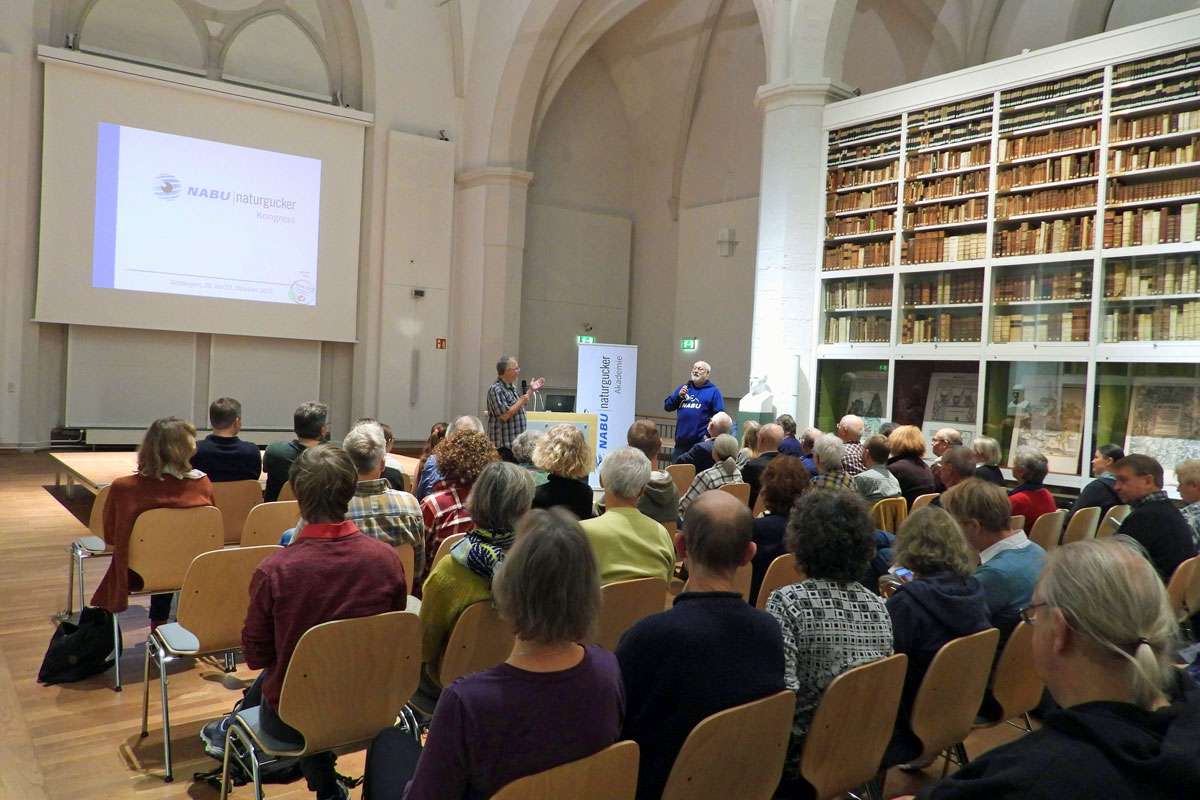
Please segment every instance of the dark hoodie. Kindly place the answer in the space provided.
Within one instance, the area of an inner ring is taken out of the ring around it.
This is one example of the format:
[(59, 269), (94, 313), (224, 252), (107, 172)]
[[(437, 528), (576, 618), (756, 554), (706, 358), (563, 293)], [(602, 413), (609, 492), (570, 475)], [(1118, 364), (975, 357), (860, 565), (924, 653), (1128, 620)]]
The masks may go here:
[(919, 578), (899, 588), (886, 603), (892, 619), (895, 653), (905, 653), (909, 659), (895, 732), (884, 763), (890, 765), (910, 760), (920, 755), (921, 743), (909, 730), (909, 718), (913, 703), (927, 669), (940, 648), (947, 642), (991, 627), (985, 593), (975, 577), (962, 577), (947, 571)]
[(1092, 702), (1050, 712), (1042, 729), (985, 754), (948, 778), (920, 793), (921, 800), (1016, 800), (1066, 800), (1098, 798), (1105, 800), (1185, 800), (1200, 796), (1200, 691), (1190, 685), (1171, 706), (1151, 713), (1128, 703)]

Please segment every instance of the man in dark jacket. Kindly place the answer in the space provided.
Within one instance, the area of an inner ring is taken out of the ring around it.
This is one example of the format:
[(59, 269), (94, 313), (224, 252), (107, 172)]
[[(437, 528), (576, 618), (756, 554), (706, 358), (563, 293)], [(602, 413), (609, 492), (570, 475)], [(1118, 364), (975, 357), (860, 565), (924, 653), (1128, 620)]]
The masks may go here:
[(743, 480), (750, 485), (749, 507), (753, 510), (760, 488), (762, 474), (773, 459), (780, 455), (779, 446), (783, 436), (782, 427), (775, 423), (771, 423), (760, 428), (758, 438), (759, 456), (749, 461), (741, 470)]
[(191, 459), (192, 466), (208, 475), (212, 482), (258, 480), (262, 472), (261, 456), (257, 445), (240, 439), (238, 435), (242, 428), (242, 405), (237, 399), (224, 397), (216, 400), (210, 405), (209, 419), (213, 432), (203, 440), (197, 442), (196, 452)]
[(714, 414), (707, 427), (706, 438), (694, 445), (685, 453), (674, 460), (674, 464), (693, 464), (697, 475), (714, 466), (713, 446), (717, 436), (730, 433), (733, 426), (733, 419), (724, 411)]
[(1132, 510), (1119, 527), (1119, 533), (1135, 540), (1144, 548), (1163, 581), (1168, 581), (1180, 563), (1197, 554), (1188, 524), (1163, 490), (1163, 468), (1154, 458), (1140, 454), (1130, 454), (1114, 464), (1115, 488), (1123, 503), (1129, 504)]

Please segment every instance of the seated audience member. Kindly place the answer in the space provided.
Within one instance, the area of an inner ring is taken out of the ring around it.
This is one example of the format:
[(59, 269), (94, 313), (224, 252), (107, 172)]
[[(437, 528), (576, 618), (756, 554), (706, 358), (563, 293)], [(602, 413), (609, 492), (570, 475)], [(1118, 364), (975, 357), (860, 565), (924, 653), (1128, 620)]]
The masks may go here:
[[(278, 717), (276, 710), (288, 665), (302, 634), (316, 625), (334, 620), (363, 617), (406, 608), (407, 588), (399, 558), (390, 546), (364, 535), (346, 515), (358, 478), (349, 456), (334, 444), (310, 446), (300, 453), (291, 467), (290, 478), (305, 523), (293, 545), (268, 557), (257, 567), (250, 585), (250, 602), (242, 634), (242, 647), (248, 667), (262, 670), (242, 701), (242, 709), (260, 707), (260, 724), (265, 734), (300, 749), (305, 745), (302, 735)], [(346, 800), (350, 793), (336, 778), (334, 753), (325, 752), (302, 757), (300, 765), (309, 787), (320, 800)], [(223, 750), (227, 718), (208, 723), (201, 732), (210, 754)]]
[(638, 510), (638, 501), (651, 473), (649, 459), (639, 450), (627, 446), (609, 454), (601, 465), (601, 479), (604, 486), (605, 512), (598, 517), (582, 521), (581, 525), (594, 551), (602, 585), (637, 578), (654, 577), (669, 581), (673, 573), (675, 558), (674, 545), (663, 526)]
[(1200, 551), (1200, 459), (1191, 459), (1179, 463), (1175, 469), (1179, 494), (1185, 505), (1180, 511), (1191, 530), (1194, 544)]
[(717, 489), (723, 485), (742, 482), (741, 472), (736, 463), (735, 457), (738, 449), (737, 439), (729, 434), (720, 434), (714, 441), (712, 452), (716, 463), (711, 467), (697, 474), (694, 478), (688, 490), (680, 501), (679, 510), (681, 516), (685, 515), (689, 506), (704, 492)]
[(559, 424), (550, 428), (534, 450), (533, 458), (536, 465), (547, 473), (547, 481), (537, 488), (533, 501), (533, 508), (547, 508), (563, 506), (581, 520), (594, 516), (592, 490), (586, 478), (594, 467), (592, 452), (581, 431), (572, 424)]
[(624, 634), (616, 651), (626, 692), (626, 713), (621, 737), (636, 741), (640, 748), (637, 797), (641, 800), (660, 799), (676, 755), (695, 725), (710, 715), (784, 690), (784, 660), (780, 626), (770, 615), (749, 605), (733, 587), (734, 573), (754, 555), (750, 509), (722, 491), (706, 493), (688, 507), (682, 531), (675, 537), (678, 551), (687, 563), (689, 575), (686, 590), (675, 598), (672, 608), (642, 620)]
[(786, 553), (785, 536), (791, 510), (794, 504), (808, 488), (811, 479), (807, 470), (798, 459), (784, 458), (773, 460), (761, 476), (761, 493), (765, 508), (764, 513), (753, 521), (753, 540), (757, 548), (752, 563), (751, 598), (756, 598), (767, 569), (776, 558)]
[(467, 507), (466, 499), (477, 477), (488, 464), (499, 459), (499, 455), (485, 434), (473, 431), (463, 431), (447, 438), (435, 449), (443, 479), (437, 484), (440, 488), (424, 498), (421, 503), (425, 536), (425, 569), (421, 571), (426, 574), (442, 540), (451, 535), (468, 532), (475, 527)]
[(760, 429), (758, 435), (759, 455), (749, 461), (742, 470), (743, 480), (750, 485), (749, 508), (754, 509), (760, 486), (760, 478), (764, 471), (774, 459), (781, 455), (778, 448), (784, 434), (781, 426), (775, 423), (769, 423)]
[(779, 444), (778, 451), (782, 454), (801, 458), (805, 453), (796, 435), (797, 431), (797, 424), (794, 418), (788, 414), (783, 414), (776, 418), (775, 423), (782, 427), (783, 437)]
[(406, 581), (411, 585), (415, 585), (424, 568), (424, 531), (422, 510), (414, 495), (393, 489), (383, 477), (386, 449), (384, 433), (379, 423), (369, 422), (356, 425), (345, 438), (342, 445), (356, 468), (358, 479), (353, 496), (349, 502), (347, 516), (366, 535), (390, 545), (412, 544), (414, 551), (414, 575), (405, 575)]
[(290, 441), (277, 441), (268, 445), (263, 454), (262, 465), (267, 477), (264, 492), (264, 500), (269, 503), (278, 500), (279, 494), (287, 480), (291, 465), (301, 452), (326, 440), (329, 434), (329, 427), (327, 423), (328, 406), (323, 403), (310, 401), (300, 405), (294, 412), (294, 431), (297, 437)]
[[(415, 494), (420, 500), (442, 487), (438, 485), (443, 481), (443, 476), (438, 466), (437, 457), (437, 449), (436, 444), (427, 459), (424, 468), (419, 473), (418, 490)], [(477, 417), (466, 415), (456, 418), (439, 442), (465, 432), (486, 433), (482, 421)]]
[(429, 677), (437, 674), (446, 643), (457, 619), (469, 605), (492, 598), (492, 583), (495, 573), (513, 544), (519, 520), (529, 510), (534, 491), (532, 480), (527, 470), (508, 462), (494, 461), (484, 466), (472, 488), (466, 504), (476, 527), (450, 549), (450, 553), (433, 565), (424, 583), (420, 612), (422, 627), (422, 659)]
[(227, 482), (247, 480), (259, 480), (262, 473), (261, 455), (257, 445), (240, 439), (238, 435), (242, 427), (240, 402), (232, 398), (219, 398), (209, 406), (209, 419), (213, 432), (196, 444), (196, 451), (191, 460), (192, 467), (205, 473), (212, 482)]
[(381, 477), (388, 483), (389, 487), (397, 491), (406, 491), (408, 482), (402, 470), (392, 465), (388, 457), (391, 453), (394, 443), (394, 431), (389, 425), (369, 416), (356, 420), (352, 427), (357, 427), (364, 424), (373, 424), (378, 426), (384, 438), (384, 469)]
[(1041, 515), (1057, 511), (1057, 505), (1052, 494), (1042, 485), (1048, 471), (1048, 463), (1046, 457), (1038, 451), (1029, 447), (1018, 447), (1013, 462), (1013, 475), (1019, 484), (1009, 492), (1011, 511), (1012, 516), (1022, 515), (1025, 519), (1025, 531), (1032, 531), (1035, 523)]
[(1122, 448), (1114, 444), (1106, 444), (1095, 449), (1091, 463), (1091, 471), (1094, 479), (1082, 489), (1070, 509), (1069, 516), (1082, 508), (1099, 507), (1102, 519), (1109, 509), (1122, 503), (1115, 490), (1115, 475), (1112, 470), (1115, 463), (1124, 457), (1125, 453)]
[(637, 507), (641, 513), (660, 523), (676, 523), (678, 518), (679, 494), (671, 475), (664, 470), (655, 469), (662, 446), (661, 436), (655, 423), (651, 420), (636, 420), (627, 431), (627, 445), (644, 453), (652, 466), (651, 475), (638, 500)]
[(936, 491), (943, 491), (946, 487), (939, 477), (942, 455), (951, 447), (962, 445), (961, 433), (956, 429), (947, 427), (936, 431), (932, 441), (932, 451), (935, 458), (930, 466), (931, 472), (934, 476)]
[(886, 440), (896, 428), (900, 427), (898, 423), (891, 421), (886, 421), (881, 424), (879, 430), (879, 435), (883, 436)]
[[(129, 540), (137, 517), (145, 511), (161, 508), (179, 509), (213, 505), (212, 484), (203, 472), (192, 469), (189, 461), (196, 448), (195, 429), (190, 423), (175, 417), (157, 419), (149, 427), (137, 452), (137, 472), (133, 475), (118, 477), (112, 483), (103, 515), (104, 539), (113, 555), (108, 568), (92, 599), (92, 604), (117, 614), (128, 608), (128, 592), (143, 587), (142, 577), (129, 569)], [(150, 626), (152, 631), (169, 618), (172, 593), (151, 594), (149, 612)]]
[(1001, 458), (1001, 452), (999, 444), (994, 438), (981, 436), (972, 440), (971, 448), (976, 457), (977, 464), (974, 477), (1002, 486), (1004, 485), (1004, 478), (999, 466)]
[(800, 438), (801, 449), (800, 458), (810, 472), (810, 476), (816, 477), (818, 473), (813, 453), (813, 449), (818, 438), (823, 435), (821, 431), (814, 427), (809, 427)]
[(822, 434), (817, 438), (813, 448), (813, 457), (818, 473), (810, 482), (810, 488), (841, 489), (853, 492), (855, 488), (854, 479), (841, 469), (846, 446), (840, 438), (832, 434)]
[(968, 544), (979, 554), (980, 565), (973, 573), (985, 592), (991, 624), (1000, 630), (1002, 647), (1019, 620), (1019, 611), (1030, 603), (1034, 585), (1045, 561), (1045, 551), (1037, 544), (1029, 540), (1022, 530), (1009, 530), (1010, 507), (1003, 488), (973, 477), (956, 485), (941, 496), (942, 506), (958, 523)]
[(901, 526), (896, 539), (895, 563), (912, 571), (913, 579), (899, 587), (886, 603), (892, 621), (895, 652), (908, 655), (907, 670), (895, 732), (884, 761), (887, 766), (909, 761), (920, 755), (923, 746), (908, 726), (912, 707), (924, 676), (937, 652), (947, 642), (991, 627), (986, 597), (978, 580), (972, 576), (972, 558), (962, 533), (952, 517), (941, 508), (927, 507), (914, 512)]
[(705, 439), (695, 444), (686, 452), (674, 460), (675, 464), (693, 464), (698, 474), (712, 467), (715, 462), (712, 451), (715, 439), (722, 434), (729, 434), (733, 426), (733, 419), (726, 413), (722, 411), (714, 414), (708, 425)]
[(436, 466), (436, 458), (433, 454), (436, 447), (447, 436), (448, 426), (443, 422), (438, 422), (432, 426), (429, 437), (425, 441), (415, 475), (415, 485), (414, 494), (419, 501), (432, 491), (434, 484), (442, 478)]
[(869, 505), (873, 505), (880, 500), (901, 495), (900, 485), (897, 479), (886, 467), (890, 453), (887, 438), (879, 434), (869, 437), (864, 446), (863, 456), (864, 470), (853, 477), (855, 489), (862, 495)]
[(783, 631), (786, 687), (798, 695), (791, 735), (779, 797), (813, 798), (812, 788), (799, 775), (800, 754), (812, 717), (829, 682), (846, 670), (893, 654), (891, 620), (881, 597), (859, 584), (874, 551), (874, 529), (864, 500), (848, 492), (820, 491), (805, 493), (792, 510), (787, 531), (787, 547), (795, 555), (798, 568), (807, 578), (774, 591), (767, 602), (767, 611), (777, 619)]
[[(943, 451), (940, 461), (939, 478), (942, 483), (942, 492), (975, 475), (976, 460), (974, 453), (967, 447), (960, 445), (955, 445)], [(932, 501), (932, 505), (941, 506), (941, 500), (940, 495)]]
[(529, 471), (530, 475), (534, 482), (535, 487), (544, 484), (548, 478), (547, 473), (535, 466), (532, 459), (534, 450), (538, 444), (545, 436), (544, 432), (540, 430), (525, 430), (514, 439), (511, 447), (515, 463)]
[(888, 438), (891, 456), (886, 467), (896, 478), (900, 486), (901, 493), (910, 508), (916, 497), (936, 491), (933, 476), (923, 459), (926, 451), (925, 440), (919, 428), (911, 425), (904, 425), (896, 428)]
[(1029, 798), (1104, 798), (1108, 800), (1172, 800), (1193, 797), (1200, 782), (1200, 690), (1182, 680), (1172, 664), (1176, 627), (1162, 583), (1154, 579), (1154, 570), (1137, 552), (1117, 541), (1091, 540), (1064, 545), (1050, 555), (1031, 604), (1022, 614), (1032, 626), (1033, 665), (1060, 708), (1048, 713), (1040, 729), (978, 756), (949, 777), (919, 792), (922, 800), (1022, 800)]
[[(460, 679), (442, 692), (422, 751), (411, 736), (403, 732), (388, 739), (399, 752), (373, 754), (389, 777), (378, 783), (373, 773), (368, 775), (370, 797), (412, 800), (471, 800), (489, 797), (516, 779), (592, 755), (618, 740), (626, 702), (617, 658), (597, 645), (583, 646), (595, 628), (600, 606), (600, 592), (595, 561), (577, 522), (566, 511), (532, 511), (522, 523), (517, 539), (494, 583), (496, 607), (517, 636), (510, 657), (501, 665)], [(408, 774), (413, 776), (405, 792), (403, 783)]]
[(842, 470), (852, 477), (866, 469), (863, 459), (864, 446), (861, 441), (865, 427), (863, 419), (855, 415), (847, 414), (838, 423), (835, 433), (845, 445), (845, 452), (842, 463)]
[(742, 427), (743, 431), (741, 443), (741, 448), (736, 457), (739, 468), (743, 467), (752, 459), (758, 456), (758, 432), (761, 427), (760, 423), (753, 421), (746, 421)]
[(1163, 490), (1163, 471), (1161, 465), (1152, 457), (1140, 454), (1133, 454), (1124, 457), (1113, 466), (1116, 476), (1115, 488), (1122, 502), (1131, 506), (1131, 511), (1121, 524), (1118, 531), (1120, 535), (1133, 539), (1144, 549), (1163, 581), (1168, 581), (1180, 563), (1196, 554), (1197, 548), (1192, 536), (1191, 528)]

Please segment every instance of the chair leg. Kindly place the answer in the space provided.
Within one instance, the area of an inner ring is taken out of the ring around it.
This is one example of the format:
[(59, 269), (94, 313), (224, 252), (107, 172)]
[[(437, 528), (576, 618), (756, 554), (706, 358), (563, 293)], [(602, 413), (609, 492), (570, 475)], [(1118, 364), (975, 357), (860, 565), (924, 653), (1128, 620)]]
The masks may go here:
[(234, 672), (236, 669), (236, 651), (227, 651), (223, 654), (224, 662), (223, 671), (228, 674)]
[(950, 763), (951, 755), (951, 751), (949, 748), (941, 753), (941, 757), (943, 760), (943, 768), (941, 778), (945, 778)]
[(140, 735), (143, 739), (148, 736), (148, 705), (151, 652), (154, 648), (153, 635), (146, 640), (145, 650), (144, 667), (143, 688), (142, 721)]
[(1025, 712), (1023, 716), (1026, 732), (1032, 733), (1033, 731), (1031, 723), (1031, 719), (1029, 713)]
[(166, 659), (164, 650), (160, 647), (155, 647), (156, 651), (160, 684), (163, 730), (163, 734), (165, 773), (165, 782), (173, 782), (173, 774), (171, 746), (171, 736), (169, 716), (168, 689), (168, 677), (166, 669)]
[(76, 569), (76, 546), (73, 542), (68, 549), (68, 570), (67, 593), (65, 612), (68, 617), (73, 614), (74, 608), (75, 575)]
[(225, 737), (225, 745), (223, 757), (220, 787), (219, 800), (227, 800), (229, 784), (229, 768), (231, 755), (231, 751), (233, 744), (233, 724), (231, 723)]
[(120, 668), (120, 640), (119, 615), (113, 612), (113, 641), (114, 663), (114, 691), (122, 691), (121, 675)]
[(76, 578), (78, 587), (79, 599), (79, 607), (81, 611), (86, 605), (84, 574), (84, 557), (82, 549), (75, 545), (75, 554), (74, 552)]
[(959, 742), (954, 747), (956, 753), (958, 758), (958, 764), (960, 768), (964, 767), (969, 764), (969, 758), (965, 747), (965, 743)]

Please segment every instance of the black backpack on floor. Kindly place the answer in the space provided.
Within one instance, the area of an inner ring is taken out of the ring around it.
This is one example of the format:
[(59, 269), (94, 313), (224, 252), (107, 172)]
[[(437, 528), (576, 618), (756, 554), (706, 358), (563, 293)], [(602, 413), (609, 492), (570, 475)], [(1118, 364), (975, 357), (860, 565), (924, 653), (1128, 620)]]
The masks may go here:
[(48, 685), (75, 682), (105, 671), (114, 665), (114, 661), (121, 649), (120, 637), (118, 632), (117, 648), (113, 648), (113, 613), (100, 608), (84, 607), (80, 613), (78, 624), (67, 620), (62, 621), (52, 636), (38, 675), (38, 682)]

